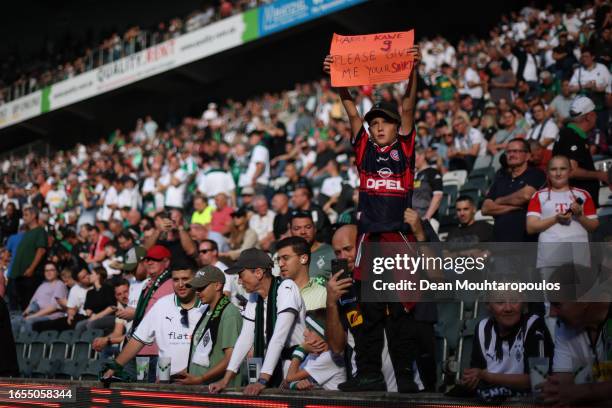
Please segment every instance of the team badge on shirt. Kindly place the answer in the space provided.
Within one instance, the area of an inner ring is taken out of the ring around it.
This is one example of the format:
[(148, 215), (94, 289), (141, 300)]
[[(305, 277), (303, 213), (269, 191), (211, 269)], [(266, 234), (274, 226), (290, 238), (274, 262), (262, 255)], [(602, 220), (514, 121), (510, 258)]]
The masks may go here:
[(363, 318), (361, 314), (358, 310), (354, 310), (347, 312), (346, 316), (349, 324), (352, 328), (353, 327), (363, 324)]
[(398, 161), (400, 160), (399, 153), (396, 149), (392, 150), (391, 149), (390, 156), (394, 161)]

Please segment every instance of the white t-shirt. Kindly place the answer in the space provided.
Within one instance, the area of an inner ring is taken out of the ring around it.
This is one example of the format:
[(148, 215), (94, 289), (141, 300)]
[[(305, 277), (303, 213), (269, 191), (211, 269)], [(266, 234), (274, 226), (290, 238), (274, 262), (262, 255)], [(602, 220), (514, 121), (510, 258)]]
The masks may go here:
[(538, 67), (536, 58), (531, 54), (527, 53), (526, 63), (523, 72), (523, 77), (526, 81), (533, 82), (538, 82), (538, 75), (537, 71)]
[(559, 129), (552, 119), (549, 119), (537, 125), (531, 129), (527, 135), (526, 140), (536, 140), (540, 141), (547, 140), (553, 140), (553, 143), (550, 143), (547, 147), (548, 150), (552, 150), (554, 143), (557, 139), (559, 134)]
[(332, 356), (332, 352), (329, 350), (319, 355), (311, 354), (308, 355), (302, 364), (302, 368), (316, 381), (319, 386), (326, 390), (334, 391), (338, 391), (338, 385), (346, 381), (346, 371), (344, 365), (337, 365)]
[(208, 197), (214, 197), (220, 193), (224, 193), (230, 197), (236, 188), (233, 177), (227, 172), (216, 169), (215, 169), (199, 173), (197, 179), (197, 189)]
[(592, 376), (592, 366), (596, 361), (603, 362), (607, 359), (605, 347), (608, 334), (603, 330), (599, 333), (595, 347), (596, 354), (591, 346), (591, 342), (586, 331), (573, 329), (559, 321), (555, 333), (555, 344), (552, 370), (555, 373), (570, 373), (574, 374), (578, 369), (583, 368), (582, 373), (578, 373), (575, 378), (576, 383), (583, 383), (594, 382)]
[(460, 93), (471, 95), (470, 96), (475, 99), (481, 99), (483, 95), (483, 89), (481, 85), (471, 88), (468, 85), (469, 82), (477, 83), (481, 84), (481, 79), (476, 71), (470, 67), (465, 70), (463, 81), (464, 79), (464, 87)]
[(84, 288), (80, 284), (76, 284), (70, 289), (67, 301), (67, 308), (78, 308), (77, 313), (82, 315), (86, 315), (84, 305), (87, 293), (92, 287)]
[(607, 67), (600, 63), (596, 63), (593, 68), (589, 70), (582, 66), (576, 69), (573, 74), (570, 81), (570, 86), (581, 86), (583, 87), (591, 81), (595, 81), (597, 87), (601, 88), (605, 86), (604, 92), (611, 93), (611, 88), (610, 73)]
[[(183, 208), (183, 204), (185, 188), (185, 183), (187, 176), (186, 172), (181, 169), (177, 169), (174, 173), (168, 173), (160, 178), (159, 183), (167, 187), (165, 193), (165, 206), (179, 208)], [(178, 179), (181, 183), (177, 186), (171, 185), (172, 177)]]
[(254, 214), (249, 221), (249, 227), (255, 231), (259, 240), (263, 239), (267, 235), (273, 231), (273, 225), (275, 216), (275, 212), (269, 209), (266, 214), (262, 218), (262, 216), (258, 214)]
[(256, 145), (252, 150), (248, 166), (246, 172), (240, 176), (239, 185), (242, 187), (251, 186), (253, 177), (256, 173), (257, 163), (264, 163), (264, 170), (261, 175), (257, 178), (256, 182), (259, 184), (267, 185), (270, 177), (270, 157), (268, 149), (264, 146), (260, 145)]
[[(292, 280), (286, 279), (279, 284), (277, 295), (277, 320), (271, 340), (267, 347), (261, 373), (272, 374), (280, 357), (283, 348), (296, 346), (304, 343), (304, 337), (306, 309), (298, 287)], [(240, 335), (237, 341), (229, 363), (227, 369), (237, 373), (243, 360), (253, 345), (255, 338), (255, 322), (257, 301), (260, 296), (256, 293), (251, 293), (243, 315), (244, 321)], [(295, 315), (293, 323), (290, 327), (282, 326), (278, 321), (288, 313)], [(266, 328), (267, 300), (264, 304), (263, 318), (264, 337)], [(285, 374), (291, 361), (285, 360), (283, 370)]]
[(342, 189), (342, 178), (340, 175), (335, 177), (329, 177), (324, 180), (321, 189), (321, 193), (329, 197), (336, 195), (341, 193)]
[[(589, 254), (588, 245), (582, 244), (567, 246), (558, 243), (583, 243), (588, 242), (588, 233), (581, 224), (572, 218), (569, 225), (556, 224), (539, 234), (539, 239), (537, 267), (545, 267), (562, 265), (567, 262), (574, 262), (588, 266)], [(542, 219), (548, 218), (560, 213), (564, 213), (569, 209), (573, 199), (581, 198), (583, 202), (583, 211), (585, 216), (590, 219), (595, 219), (597, 216), (593, 200), (587, 191), (577, 188), (573, 188), (567, 191), (557, 192), (547, 189), (538, 190), (532, 197), (529, 203), (527, 217), (532, 216)]]
[(113, 210), (109, 206), (118, 204), (118, 195), (117, 191), (114, 186), (110, 186), (104, 194), (103, 208), (101, 209), (101, 213), (98, 214), (98, 218), (103, 221), (108, 221), (112, 218)]
[(66, 192), (62, 189), (56, 189), (48, 191), (45, 201), (52, 211), (55, 212), (61, 208), (65, 206), (67, 199)]
[(468, 150), (475, 144), (479, 144), (479, 148), (476, 156), (482, 156), (486, 155), (487, 144), (482, 133), (478, 129), (474, 128), (470, 128), (468, 132), (467, 136), (461, 136), (457, 135), (454, 140), (454, 145), (457, 150)]
[(201, 305), (198, 300), (194, 306), (188, 312), (189, 327), (185, 327), (181, 322), (181, 307), (178, 299), (174, 293), (160, 298), (146, 314), (134, 332), (133, 337), (145, 344), (149, 345), (155, 342), (159, 349), (159, 358), (171, 357), (171, 375), (176, 374), (187, 367), (191, 336), (202, 315), (207, 309), (207, 305)]

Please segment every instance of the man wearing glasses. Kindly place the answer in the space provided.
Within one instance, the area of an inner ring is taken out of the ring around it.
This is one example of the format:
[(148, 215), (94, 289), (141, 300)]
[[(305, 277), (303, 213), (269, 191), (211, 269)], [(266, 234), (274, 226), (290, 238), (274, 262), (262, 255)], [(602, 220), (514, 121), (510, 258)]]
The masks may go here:
[(225, 276), (225, 283), (223, 289), (223, 294), (229, 297), (232, 303), (240, 309), (242, 310), (242, 305), (247, 296), (246, 292), (244, 290), (238, 283), (238, 279), (237, 275), (229, 275), (224, 273), (228, 269), (227, 265), (219, 260), (219, 252), (217, 243), (211, 239), (206, 239), (199, 244), (198, 251), (198, 262), (201, 267), (213, 266), (221, 270)]
[(526, 231), (526, 216), (528, 203), (535, 192), (544, 186), (546, 182), (546, 176), (540, 169), (527, 166), (530, 155), (529, 143), (521, 138), (515, 138), (509, 141), (505, 151), (507, 158), (507, 169), (503, 169), (497, 174), (482, 206), (482, 214), (495, 217), (494, 232), (495, 242), (514, 242), (537, 241), (537, 235), (533, 236), (528, 235)]
[[(176, 265), (172, 271), (170, 280), (174, 293), (160, 298), (146, 314), (133, 333), (129, 341), (122, 351), (109, 366), (108, 370), (104, 373), (103, 378), (108, 378), (112, 376), (129, 362), (147, 345), (156, 344), (159, 349), (159, 358), (169, 357), (171, 361), (170, 375), (174, 375), (187, 368), (188, 362), (191, 334), (208, 306), (202, 305), (193, 288), (187, 285), (193, 278), (195, 269), (194, 265)], [(149, 372), (151, 373), (153, 365), (149, 362)]]

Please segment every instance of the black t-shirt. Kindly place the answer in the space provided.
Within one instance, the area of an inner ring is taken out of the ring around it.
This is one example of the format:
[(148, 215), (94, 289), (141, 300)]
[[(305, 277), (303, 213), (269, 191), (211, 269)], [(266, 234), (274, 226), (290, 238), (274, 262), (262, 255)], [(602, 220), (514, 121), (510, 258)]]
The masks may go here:
[[(488, 193), (486, 198), (492, 200), (509, 195), (527, 186), (533, 187), (536, 191), (543, 187), (546, 181), (546, 176), (541, 170), (533, 167), (528, 167), (522, 174), (513, 179), (510, 173), (503, 171), (497, 174), (495, 180)], [(494, 232), (495, 242), (526, 242), (537, 241), (537, 235), (528, 235), (526, 231), (526, 218), (528, 202), (521, 209), (509, 212), (501, 215), (495, 216)]]
[(432, 167), (428, 167), (417, 172), (415, 176), (414, 185), (414, 190), (412, 196), (412, 208), (417, 211), (420, 217), (424, 217), (432, 200), (434, 192), (443, 192), (442, 176), (438, 170)]
[[(576, 161), (579, 167), (591, 171), (595, 171), (594, 163), (587, 144), (587, 139), (580, 136), (576, 131), (569, 127), (564, 127), (560, 132), (558, 141), (554, 144), (553, 151), (553, 155), (562, 155)], [(570, 178), (570, 186), (583, 189), (589, 192), (597, 209), (599, 206), (598, 200), (599, 192), (599, 180), (589, 180)]]
[(462, 225), (455, 227), (448, 233), (447, 242), (473, 243), (484, 242), (492, 242), (494, 239), (494, 227), (485, 221), (475, 221), (474, 223), (468, 226)]
[(184, 250), (179, 239), (172, 241), (162, 240), (158, 240), (156, 243), (157, 245), (161, 245), (165, 247), (170, 251), (171, 255), (170, 266), (170, 270), (175, 265), (183, 265), (187, 263), (190, 258)]
[(116, 303), (114, 293), (114, 289), (110, 285), (104, 284), (98, 289), (94, 288), (90, 289), (87, 293), (86, 298), (84, 305), (84, 309), (87, 310), (89, 309), (93, 311), (93, 313), (98, 313), (104, 310), (106, 307), (115, 305)]
[(326, 166), (328, 162), (334, 160), (336, 156), (336, 154), (333, 150), (329, 149), (325, 149), (325, 150), (319, 153), (317, 153), (317, 157), (315, 161), (314, 165), (317, 169), (321, 169)]
[(288, 230), (288, 225), (291, 218), (289, 210), (285, 214), (277, 213), (275, 216), (273, 223), (273, 231), (274, 235), (277, 240)]

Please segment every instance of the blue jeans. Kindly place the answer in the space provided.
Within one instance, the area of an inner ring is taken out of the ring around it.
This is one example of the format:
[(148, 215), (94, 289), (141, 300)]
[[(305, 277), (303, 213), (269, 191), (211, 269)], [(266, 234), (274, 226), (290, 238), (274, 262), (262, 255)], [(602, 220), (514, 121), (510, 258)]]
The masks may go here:
[(32, 332), (33, 328), (32, 327), (34, 323), (39, 322), (46, 321), (50, 320), (49, 316), (41, 316), (29, 318), (25, 318), (20, 315), (12, 318), (11, 323), (14, 335), (17, 336), (21, 332)]

